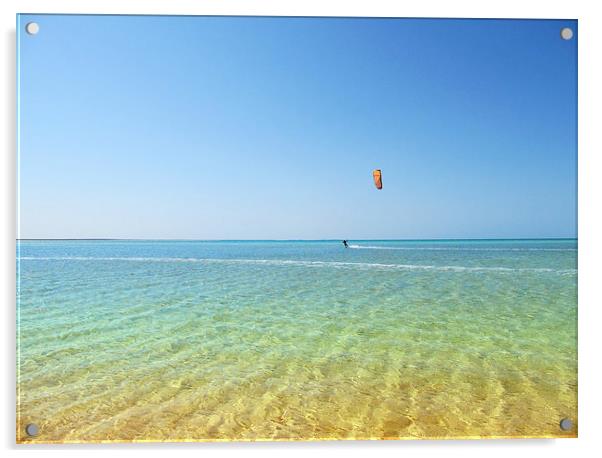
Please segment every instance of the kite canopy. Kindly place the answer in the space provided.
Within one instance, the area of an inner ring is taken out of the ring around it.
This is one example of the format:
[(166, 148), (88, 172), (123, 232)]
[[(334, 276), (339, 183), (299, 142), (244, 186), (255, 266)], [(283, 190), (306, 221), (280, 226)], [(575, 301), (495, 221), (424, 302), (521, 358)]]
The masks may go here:
[(377, 169), (373, 171), (373, 175), (374, 183), (377, 189), (382, 189), (382, 174), (380, 169)]

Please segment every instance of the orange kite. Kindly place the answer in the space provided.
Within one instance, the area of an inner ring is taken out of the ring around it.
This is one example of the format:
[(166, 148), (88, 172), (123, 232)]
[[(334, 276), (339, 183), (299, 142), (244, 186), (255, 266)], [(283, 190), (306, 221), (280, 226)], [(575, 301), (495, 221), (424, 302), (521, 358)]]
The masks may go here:
[(374, 183), (377, 189), (382, 189), (382, 174), (380, 169), (377, 169), (373, 171), (373, 175)]

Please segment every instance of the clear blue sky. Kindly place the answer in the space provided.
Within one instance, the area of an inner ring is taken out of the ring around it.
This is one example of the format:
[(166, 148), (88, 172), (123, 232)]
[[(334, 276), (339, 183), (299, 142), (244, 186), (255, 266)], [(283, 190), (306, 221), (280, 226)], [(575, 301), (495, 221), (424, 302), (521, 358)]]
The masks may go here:
[[(576, 237), (576, 127), (577, 21), (488, 20), (243, 18), (25, 15), (19, 17), (20, 69), (20, 238), (107, 238), (295, 239)], [(382, 168), (384, 190), (373, 188), (372, 169)], [(28, 36), (22, 28), (33, 19), (41, 25), (38, 35)], [(560, 28), (570, 25), (576, 34), (570, 42), (560, 39)]]

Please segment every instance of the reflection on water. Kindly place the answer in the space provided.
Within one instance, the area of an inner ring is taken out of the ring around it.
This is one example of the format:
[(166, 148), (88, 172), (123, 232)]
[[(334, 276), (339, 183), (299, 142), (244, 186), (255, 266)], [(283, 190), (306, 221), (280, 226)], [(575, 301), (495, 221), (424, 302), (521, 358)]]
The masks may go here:
[[(30, 442), (337, 439), (500, 437), (574, 437), (577, 431), (561, 432), (558, 422), (565, 416), (577, 420), (576, 327), (576, 241), (439, 242), (352, 242), (363, 249), (345, 249), (336, 242), (21, 242), (19, 269), (19, 345), (18, 440)], [(34, 438), (24, 437), (27, 423), (38, 423), (41, 432)]]

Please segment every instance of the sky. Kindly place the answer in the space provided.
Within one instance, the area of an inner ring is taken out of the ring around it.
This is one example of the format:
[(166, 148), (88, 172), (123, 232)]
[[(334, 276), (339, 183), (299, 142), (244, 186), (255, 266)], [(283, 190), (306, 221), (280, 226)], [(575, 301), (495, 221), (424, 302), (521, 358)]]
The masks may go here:
[[(576, 237), (577, 145), (577, 22), (573, 20), (477, 20), (25, 15), (18, 16), (18, 88), (19, 238), (270, 239), (387, 239)], [(374, 188), (372, 170), (382, 169), (383, 190)], [(39, 23), (39, 33), (29, 36), (23, 28), (31, 21)], [(575, 36), (569, 42), (559, 36), (562, 27), (572, 27)]]

